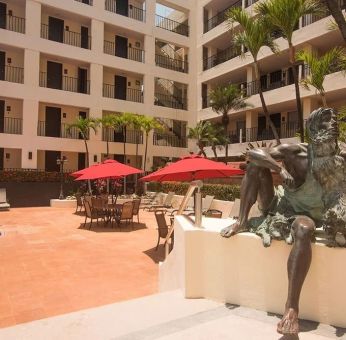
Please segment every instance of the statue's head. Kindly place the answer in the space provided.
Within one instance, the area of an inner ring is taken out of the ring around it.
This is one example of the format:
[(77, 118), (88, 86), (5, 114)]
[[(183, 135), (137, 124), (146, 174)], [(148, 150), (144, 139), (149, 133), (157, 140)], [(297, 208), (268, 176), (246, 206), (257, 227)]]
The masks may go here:
[(334, 109), (328, 108), (319, 108), (311, 113), (307, 121), (307, 127), (309, 136), (312, 142), (316, 144), (334, 141), (336, 141), (339, 134), (337, 119), (337, 113)]

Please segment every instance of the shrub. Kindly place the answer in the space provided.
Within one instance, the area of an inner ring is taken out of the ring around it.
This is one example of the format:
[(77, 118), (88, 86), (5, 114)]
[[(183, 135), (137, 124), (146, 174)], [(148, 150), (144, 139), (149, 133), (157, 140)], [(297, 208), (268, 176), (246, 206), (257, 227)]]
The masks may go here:
[[(211, 195), (215, 197), (215, 199), (229, 201), (233, 201), (237, 198), (240, 198), (240, 187), (237, 185), (215, 184), (204, 184), (201, 190), (203, 195)], [(189, 183), (173, 182), (168, 182), (158, 183), (148, 183), (148, 190), (152, 191), (168, 193), (169, 191), (173, 191), (177, 195), (185, 195), (189, 186)]]
[[(15, 170), (0, 170), (0, 182), (60, 182), (60, 172), (48, 172), (37, 170), (19, 170), (21, 169)], [(64, 173), (64, 182), (69, 183), (73, 182), (74, 178), (69, 175), (68, 173)]]

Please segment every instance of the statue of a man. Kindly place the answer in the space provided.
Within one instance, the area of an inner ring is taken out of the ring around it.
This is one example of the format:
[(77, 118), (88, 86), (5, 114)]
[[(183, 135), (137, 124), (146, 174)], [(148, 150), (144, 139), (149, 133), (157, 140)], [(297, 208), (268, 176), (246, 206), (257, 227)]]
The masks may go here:
[[(278, 325), (277, 329), (280, 334), (297, 334), (299, 330), (298, 317), (300, 293), (311, 263), (311, 241), (316, 227), (324, 227), (334, 237), (338, 231), (346, 236), (346, 168), (345, 155), (339, 149), (337, 140), (338, 136), (337, 113), (332, 109), (321, 108), (312, 112), (307, 122), (307, 127), (310, 140), (308, 144), (282, 144), (272, 148), (255, 148), (248, 151), (246, 173), (241, 184), (241, 197), (239, 217), (235, 223), (221, 231), (221, 236), (230, 237), (241, 231), (251, 230), (262, 236), (264, 245), (269, 246), (272, 238), (280, 239), (285, 238), (288, 243), (294, 242), (288, 261), (288, 293), (284, 316)], [(255, 219), (249, 219), (249, 213), (256, 200), (263, 217)], [(272, 178), (271, 170), (280, 174), (284, 184), (275, 189)]]

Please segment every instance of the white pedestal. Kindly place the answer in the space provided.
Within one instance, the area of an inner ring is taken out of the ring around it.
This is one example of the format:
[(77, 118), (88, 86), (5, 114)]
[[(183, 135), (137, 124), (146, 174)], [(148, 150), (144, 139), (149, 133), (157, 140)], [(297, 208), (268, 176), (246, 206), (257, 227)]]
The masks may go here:
[(76, 208), (77, 201), (75, 200), (68, 200), (64, 199), (64, 200), (55, 199), (51, 199), (50, 202), (50, 206), (56, 208)]
[[(271, 247), (264, 249), (261, 239), (254, 234), (246, 233), (240, 234), (228, 239), (222, 238), (219, 233), (222, 228), (230, 224), (231, 219), (218, 219), (204, 218), (202, 222), (203, 229), (197, 229), (184, 216), (177, 216), (175, 220), (174, 243), (174, 248), (166, 260), (160, 264), (159, 279), (160, 291), (175, 289), (181, 289), (187, 298), (203, 298), (240, 305), (265, 311), (283, 314), (287, 292), (287, 279), (286, 264), (291, 248), (283, 241), (273, 241)], [(345, 266), (346, 260), (346, 248), (329, 248), (321, 244), (312, 244), (312, 263), (301, 293), (300, 306), (300, 318), (316, 321), (341, 327), (346, 327), (345, 309), (346, 303), (346, 295), (344, 291), (346, 276)]]

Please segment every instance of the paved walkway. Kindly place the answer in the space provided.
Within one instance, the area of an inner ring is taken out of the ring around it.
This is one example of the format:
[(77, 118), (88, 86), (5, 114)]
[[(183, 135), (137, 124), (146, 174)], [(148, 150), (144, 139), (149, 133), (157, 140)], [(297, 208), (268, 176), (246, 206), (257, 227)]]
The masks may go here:
[(268, 315), (267, 313), (233, 305), (227, 305), (202, 299), (184, 299), (179, 291), (174, 291), (109, 305), (23, 324), (8, 328), (0, 329), (0, 339), (13, 340), (149, 340), (159, 339), (164, 340), (265, 340), (291, 340), (295, 339), (308, 340), (346, 339), (346, 329), (337, 329), (331, 326), (323, 325), (311, 322), (301, 322), (301, 332), (298, 337), (283, 337), (276, 333), (276, 324), (280, 318), (274, 315)]
[(158, 288), (158, 262), (163, 257), (163, 246), (157, 253), (154, 248), (157, 240), (156, 222), (152, 213), (141, 213), (140, 219), (143, 224), (134, 224), (134, 230), (126, 226), (122, 230), (94, 226), (91, 230), (81, 228), (84, 217), (75, 214), (73, 209), (42, 208), (22, 208), (12, 209), (8, 212), (0, 212), (0, 260), (0, 328), (12, 325), (121, 301), (156, 293)]

